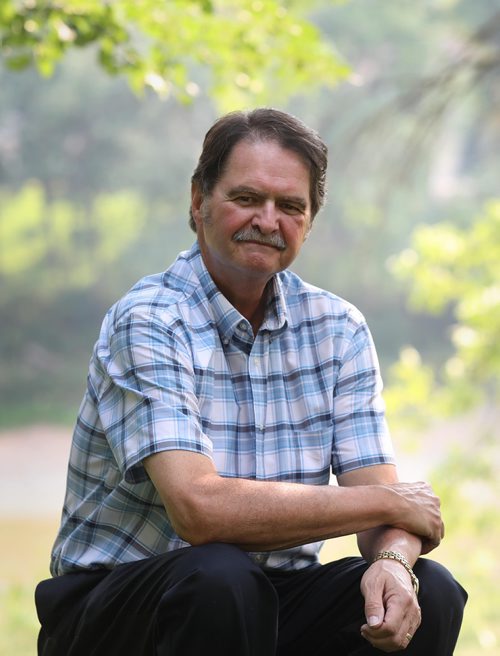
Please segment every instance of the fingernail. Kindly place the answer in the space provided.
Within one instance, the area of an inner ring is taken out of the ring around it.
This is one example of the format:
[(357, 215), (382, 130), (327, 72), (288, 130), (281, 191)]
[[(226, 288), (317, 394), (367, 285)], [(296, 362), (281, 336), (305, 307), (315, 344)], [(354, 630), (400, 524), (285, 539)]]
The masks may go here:
[(367, 619), (369, 627), (370, 626), (373, 626), (379, 624), (379, 618), (376, 616), (371, 616)]

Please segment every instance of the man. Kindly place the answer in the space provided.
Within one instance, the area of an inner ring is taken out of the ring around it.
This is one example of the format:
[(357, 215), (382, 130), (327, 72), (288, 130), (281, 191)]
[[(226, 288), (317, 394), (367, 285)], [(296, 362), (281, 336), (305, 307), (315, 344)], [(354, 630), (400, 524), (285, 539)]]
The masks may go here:
[[(428, 485), (399, 483), (384, 418), (378, 367), (370, 334), (361, 314), (351, 304), (306, 283), (287, 270), (301, 249), (325, 197), (326, 147), (316, 134), (290, 115), (269, 108), (224, 116), (208, 132), (192, 182), (191, 225), (198, 239), (165, 273), (143, 279), (108, 312), (91, 360), (87, 390), (74, 432), (62, 524), (52, 555), (52, 579), (38, 585), (36, 596), (40, 622), (39, 654), (72, 656), (225, 654), (233, 656), (366, 655), (404, 650), (409, 654), (451, 656), (458, 636), (466, 594), (446, 570), (428, 559), (417, 559), (437, 546), (444, 535), (438, 500)], [(357, 533), (361, 556), (320, 566), (317, 556), (322, 539)], [(330, 467), (340, 485), (329, 485)]]

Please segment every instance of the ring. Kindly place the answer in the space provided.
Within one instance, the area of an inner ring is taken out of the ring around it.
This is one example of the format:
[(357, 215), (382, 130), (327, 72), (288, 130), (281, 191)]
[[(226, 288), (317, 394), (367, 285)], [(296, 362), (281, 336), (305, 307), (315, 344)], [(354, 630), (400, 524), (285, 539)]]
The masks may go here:
[(406, 634), (406, 639), (409, 643), (410, 642), (413, 636), (411, 635), (413, 634), (407, 633)]

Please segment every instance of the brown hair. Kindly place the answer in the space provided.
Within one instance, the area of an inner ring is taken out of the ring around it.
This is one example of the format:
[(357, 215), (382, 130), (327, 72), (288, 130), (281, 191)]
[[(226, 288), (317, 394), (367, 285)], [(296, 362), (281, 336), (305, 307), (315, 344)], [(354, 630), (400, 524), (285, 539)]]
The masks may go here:
[[(327, 147), (316, 132), (295, 117), (285, 112), (270, 108), (260, 108), (246, 112), (239, 111), (230, 113), (222, 117), (210, 128), (205, 137), (201, 155), (191, 180), (199, 189), (204, 196), (209, 196), (223, 173), (228, 158), (235, 145), (245, 139), (276, 141), (283, 148), (293, 151), (300, 156), (310, 170), (310, 187), (311, 221), (326, 201), (326, 192)], [(190, 211), (190, 226), (196, 233), (196, 226)]]

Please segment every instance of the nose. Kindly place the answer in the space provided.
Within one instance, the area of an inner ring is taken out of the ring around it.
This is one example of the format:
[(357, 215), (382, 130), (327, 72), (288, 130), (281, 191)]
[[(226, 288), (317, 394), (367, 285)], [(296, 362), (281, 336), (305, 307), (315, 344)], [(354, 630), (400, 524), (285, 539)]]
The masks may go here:
[(267, 199), (257, 210), (252, 219), (252, 226), (257, 228), (264, 234), (270, 234), (276, 232), (279, 227), (279, 212), (273, 200)]

